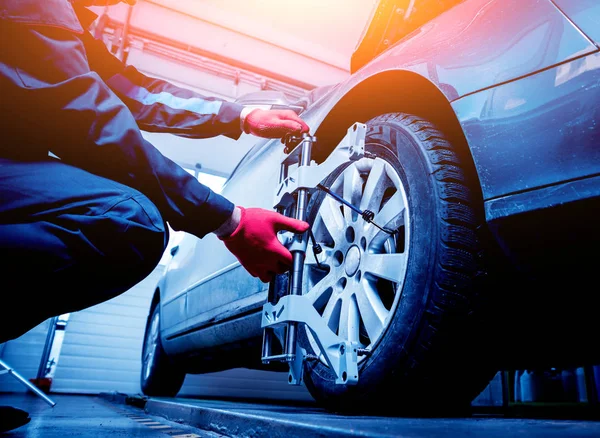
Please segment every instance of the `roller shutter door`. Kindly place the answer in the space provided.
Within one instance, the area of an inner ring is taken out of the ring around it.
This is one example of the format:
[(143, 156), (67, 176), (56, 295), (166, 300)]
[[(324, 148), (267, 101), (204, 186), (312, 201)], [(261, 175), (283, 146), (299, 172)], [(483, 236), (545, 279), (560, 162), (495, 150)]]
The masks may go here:
[(147, 315), (156, 284), (164, 269), (164, 265), (159, 265), (149, 276), (131, 289), (118, 297), (85, 310), (71, 314), (67, 325), (59, 360), (52, 386), (52, 392), (91, 394), (108, 391), (117, 391), (127, 393), (139, 393), (140, 357)]

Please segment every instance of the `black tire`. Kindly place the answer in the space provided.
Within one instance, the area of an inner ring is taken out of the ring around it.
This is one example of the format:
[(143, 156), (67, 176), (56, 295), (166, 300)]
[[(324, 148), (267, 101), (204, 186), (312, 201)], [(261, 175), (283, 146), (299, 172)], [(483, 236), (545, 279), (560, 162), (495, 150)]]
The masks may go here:
[[(404, 186), (408, 208), (411, 213), (408, 261), (399, 301), (383, 334), (368, 356), (359, 360), (359, 379), (357, 385), (338, 385), (330, 368), (321, 360), (307, 361), (304, 376), (306, 386), (313, 397), (328, 410), (343, 412), (433, 415), (462, 415), (469, 412), (472, 400), (481, 392), (497, 371), (488, 361), (484, 351), (485, 335), (475, 325), (482, 297), (479, 293), (485, 278), (479, 231), (483, 226), (482, 206), (469, 187), (469, 173), (456, 151), (441, 132), (430, 123), (412, 115), (396, 113), (378, 116), (368, 122), (366, 149), (391, 165), (397, 172)], [(312, 223), (325, 195), (321, 192), (311, 198), (307, 220)], [(305, 332), (300, 331), (300, 341), (308, 353), (316, 354)], [(326, 186), (333, 183), (343, 170), (343, 165), (324, 182)]]
[[(160, 307), (157, 303), (153, 308), (147, 322), (145, 333), (141, 359), (142, 365), (140, 375), (140, 383), (143, 394), (148, 396), (165, 397), (175, 397), (180, 390), (186, 375), (167, 355), (162, 346), (160, 334)], [(155, 345), (154, 352), (151, 356), (147, 356), (150, 346), (148, 341), (150, 337), (153, 337)], [(153, 336), (153, 322), (156, 323), (157, 336)]]

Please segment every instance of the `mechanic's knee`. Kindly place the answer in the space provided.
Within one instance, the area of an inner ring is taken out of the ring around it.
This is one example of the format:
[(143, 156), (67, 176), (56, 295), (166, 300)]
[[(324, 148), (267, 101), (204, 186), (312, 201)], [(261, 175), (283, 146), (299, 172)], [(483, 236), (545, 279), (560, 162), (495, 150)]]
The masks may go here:
[[(74, 265), (54, 274), (53, 279), (63, 286), (70, 299), (65, 303), (56, 303), (62, 306), (72, 306), (71, 309), (61, 308), (54, 309), (54, 313), (65, 313), (83, 309), (109, 300), (127, 291), (150, 275), (159, 264), (168, 242), (168, 228), (156, 206), (146, 197), (138, 193), (119, 199), (107, 210), (101, 214), (88, 217), (86, 223), (79, 222), (88, 243), (81, 253), (77, 254)], [(85, 294), (73, 295), (73, 291), (80, 289), (82, 283), (87, 283)], [(86, 221), (80, 217), (78, 221)]]
[(115, 259), (117, 263), (123, 262), (131, 269), (136, 269), (142, 277), (147, 276), (158, 264), (166, 248), (168, 241), (168, 228), (157, 207), (144, 195), (139, 194), (131, 197), (114, 205), (106, 214), (110, 217), (121, 230), (115, 237), (121, 240), (116, 243)]

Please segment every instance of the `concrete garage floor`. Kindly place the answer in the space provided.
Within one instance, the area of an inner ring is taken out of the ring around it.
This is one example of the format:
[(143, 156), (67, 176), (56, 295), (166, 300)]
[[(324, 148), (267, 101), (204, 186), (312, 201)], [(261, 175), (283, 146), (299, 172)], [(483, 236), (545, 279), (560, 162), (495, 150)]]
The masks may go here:
[(132, 438), (136, 437), (159, 438), (175, 437), (180, 438), (213, 438), (222, 436), (168, 421), (161, 417), (154, 417), (135, 407), (117, 404), (95, 396), (78, 396), (49, 394), (56, 405), (52, 407), (33, 394), (0, 394), (0, 405), (7, 405), (26, 410), (30, 415), (31, 421), (22, 427), (0, 434), (1, 438), (61, 438), (66, 437), (89, 438), (116, 438), (125, 437)]
[(317, 407), (306, 405), (270, 404), (215, 400), (171, 399), (144, 399), (115, 393), (89, 396), (50, 395), (57, 404), (52, 408), (33, 394), (0, 394), (0, 405), (11, 405), (28, 411), (32, 419), (29, 424), (0, 436), (5, 437), (34, 437), (53, 438), (75, 436), (79, 438), (98, 437), (202, 438), (207, 437), (289, 438), (298, 437), (352, 437), (397, 438), (476, 437), (494, 438), (517, 437), (600, 437), (600, 421), (501, 418), (489, 416), (474, 416), (470, 418), (457, 418), (349, 417), (330, 414)]

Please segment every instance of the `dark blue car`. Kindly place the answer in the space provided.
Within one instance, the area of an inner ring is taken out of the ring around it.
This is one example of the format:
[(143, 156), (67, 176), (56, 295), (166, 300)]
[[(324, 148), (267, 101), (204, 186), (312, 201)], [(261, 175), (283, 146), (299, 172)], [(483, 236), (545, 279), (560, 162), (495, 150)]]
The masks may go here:
[[(600, 1), (592, 0), (380, 0), (351, 60), (351, 76), (345, 82), (315, 90), (303, 101), (286, 104), (300, 112), (318, 139), (313, 157), (317, 163), (325, 162), (356, 121), (367, 125), (365, 158), (344, 163), (324, 177), (323, 185), (353, 205), (374, 212), (375, 222), (397, 232), (388, 235), (321, 191), (314, 191), (307, 211), (314, 235), (324, 252), (307, 257), (304, 274), (304, 293), (334, 334), (360, 345), (358, 385), (339, 385), (309, 330), (300, 330), (300, 342), (312, 359), (306, 362), (303, 381), (316, 400), (333, 410), (404, 412), (414, 407), (467, 406), (499, 369), (579, 366), (600, 363), (595, 341), (598, 310), (593, 306), (598, 266), (600, 171)], [(158, 286), (149, 315), (143, 358), (142, 387), (148, 395), (175, 395), (186, 373), (203, 373), (238, 367), (280, 369), (260, 363), (261, 313), (269, 286), (250, 276), (215, 237), (200, 239), (185, 235)], [(223, 188), (223, 194), (240, 205), (273, 208), (281, 164), (287, 154), (279, 140), (262, 140), (244, 157)], [(247, 104), (282, 105), (267, 97), (248, 96), (240, 101)]]

